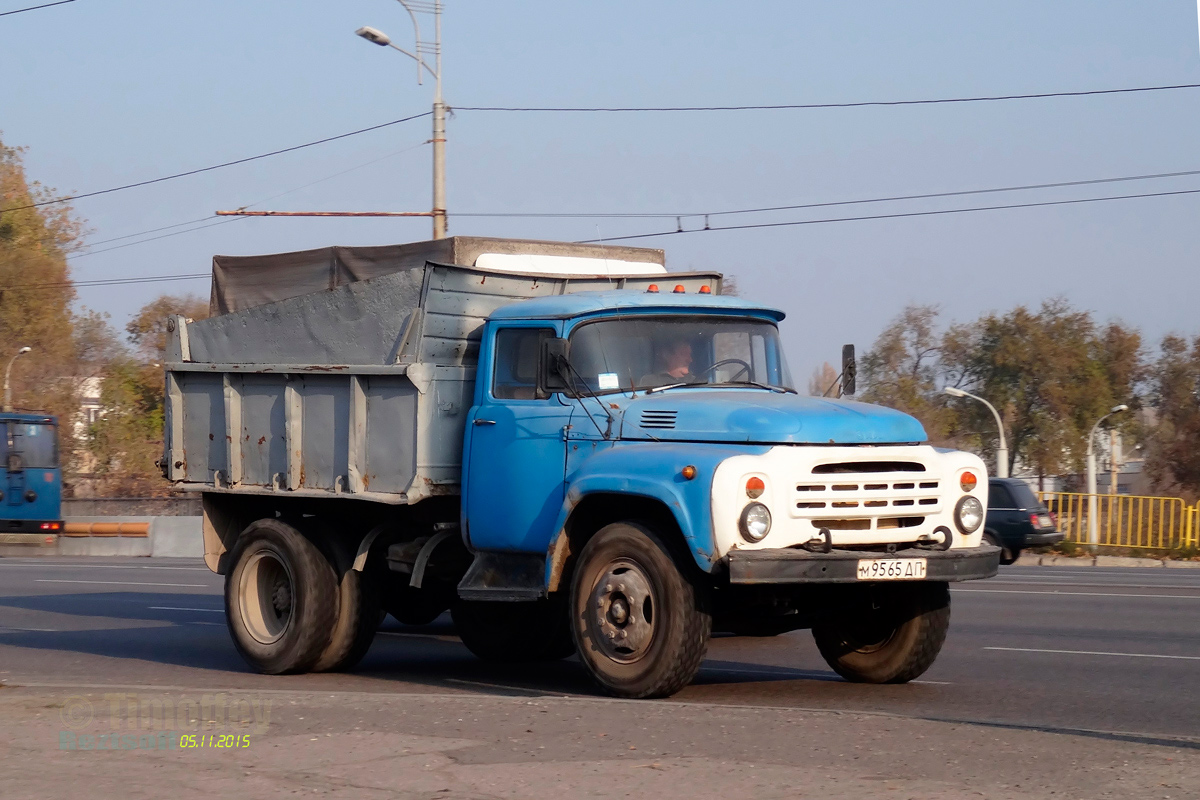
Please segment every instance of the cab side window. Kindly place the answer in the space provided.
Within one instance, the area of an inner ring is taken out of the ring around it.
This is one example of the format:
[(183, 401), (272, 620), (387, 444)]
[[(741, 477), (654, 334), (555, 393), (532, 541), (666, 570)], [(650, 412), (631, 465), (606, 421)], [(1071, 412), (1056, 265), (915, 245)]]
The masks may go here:
[(547, 328), (506, 328), (498, 331), (496, 335), (492, 394), (494, 398), (502, 400), (524, 400), (543, 399), (547, 396), (537, 389), (538, 365), (543, 341), (554, 336), (554, 330)]

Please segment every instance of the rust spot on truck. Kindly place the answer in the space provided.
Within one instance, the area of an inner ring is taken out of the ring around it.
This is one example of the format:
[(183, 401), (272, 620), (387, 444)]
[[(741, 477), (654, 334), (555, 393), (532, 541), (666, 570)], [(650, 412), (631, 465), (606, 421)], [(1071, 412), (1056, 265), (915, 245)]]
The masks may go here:
[(214, 435), (215, 434), (211, 433), (208, 436), (209, 440), (212, 441), (214, 440)]
[(257, 443), (259, 446), (263, 445), (265, 442), (266, 437), (261, 435)]

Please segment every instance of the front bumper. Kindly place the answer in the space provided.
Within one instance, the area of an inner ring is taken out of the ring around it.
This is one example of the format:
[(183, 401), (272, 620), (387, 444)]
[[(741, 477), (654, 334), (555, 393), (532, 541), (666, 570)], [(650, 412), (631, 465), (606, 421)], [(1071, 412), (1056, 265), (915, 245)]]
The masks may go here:
[(828, 553), (811, 552), (799, 549), (735, 550), (728, 555), (729, 580), (732, 584), (865, 583), (857, 578), (857, 566), (860, 559), (909, 559), (922, 558), (927, 560), (926, 582), (966, 581), (991, 577), (997, 574), (1002, 549), (989, 545), (971, 548), (959, 548), (943, 551), (909, 548), (890, 554), (871, 552), (838, 550)]
[(1044, 533), (1026, 534), (1023, 543), (1025, 547), (1032, 547), (1056, 544), (1064, 540), (1065, 533), (1055, 531)]

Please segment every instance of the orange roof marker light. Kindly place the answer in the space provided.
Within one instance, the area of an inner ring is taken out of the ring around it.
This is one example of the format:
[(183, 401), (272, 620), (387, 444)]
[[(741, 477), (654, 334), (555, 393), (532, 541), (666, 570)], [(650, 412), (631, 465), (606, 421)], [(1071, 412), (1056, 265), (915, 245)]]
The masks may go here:
[(711, 294), (711, 288), (707, 286), (701, 286), (698, 290), (700, 294)]
[(673, 293), (686, 293), (686, 288), (681, 284), (674, 287)]
[(650, 284), (647, 288), (647, 293), (659, 293), (659, 288), (657, 284)]

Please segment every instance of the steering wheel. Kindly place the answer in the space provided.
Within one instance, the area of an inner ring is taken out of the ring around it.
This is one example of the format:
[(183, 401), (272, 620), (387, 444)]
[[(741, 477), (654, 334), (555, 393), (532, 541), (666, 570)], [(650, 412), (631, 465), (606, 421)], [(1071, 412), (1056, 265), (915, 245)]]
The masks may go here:
[(736, 358), (728, 358), (719, 360), (700, 372), (699, 377), (705, 376), (722, 366), (730, 364), (738, 364), (742, 366), (729, 380), (734, 380), (742, 375), (749, 377), (752, 371), (751, 365), (743, 360)]

